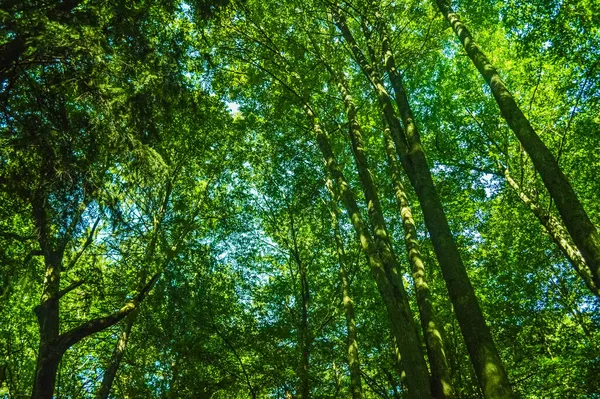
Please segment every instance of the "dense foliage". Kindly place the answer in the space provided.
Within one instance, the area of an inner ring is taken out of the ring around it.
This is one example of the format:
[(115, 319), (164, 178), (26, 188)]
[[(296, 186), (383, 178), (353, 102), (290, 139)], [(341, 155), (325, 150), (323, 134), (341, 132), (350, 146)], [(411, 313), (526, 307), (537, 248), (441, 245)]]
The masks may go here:
[(213, 1), (1, 0), (0, 11), (0, 398), (73, 398), (600, 398), (600, 0), (471, 1), (419, 0), (272, 1), (258, 0)]

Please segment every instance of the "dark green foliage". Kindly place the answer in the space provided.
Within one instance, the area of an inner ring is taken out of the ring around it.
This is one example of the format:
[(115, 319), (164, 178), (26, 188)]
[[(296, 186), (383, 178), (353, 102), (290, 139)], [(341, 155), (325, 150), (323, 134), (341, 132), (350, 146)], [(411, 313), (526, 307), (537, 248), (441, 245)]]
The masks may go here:
[[(505, 179), (506, 170), (542, 212), (560, 221), (560, 214), (528, 156), (508, 126), (487, 86), (433, 2), (215, 1), (4, 0), (0, 6), (0, 398), (31, 397), (43, 330), (36, 317), (48, 288), (49, 252), (61, 254), (58, 315), (59, 334), (116, 312), (139, 295), (153, 275), (159, 279), (134, 312), (133, 323), (109, 398), (297, 398), (305, 380), (312, 398), (351, 398), (344, 311), (336, 245), (331, 227), (328, 176), (305, 105), (310, 105), (356, 198), (363, 221), (368, 221), (368, 208), (352, 154), (344, 105), (331, 70), (347, 79), (363, 132), (364, 148), (417, 326), (417, 304), (403, 242), (404, 236), (386, 163), (383, 138), (384, 119), (377, 97), (334, 22), (333, 11), (343, 14), (367, 59), (381, 69), (384, 88), (392, 92), (390, 76), (383, 72), (381, 32), (387, 32), (399, 72), (403, 80), (435, 185), (459, 251), (514, 391), (522, 398), (596, 398), (600, 390), (600, 304), (534, 214)], [(454, 5), (573, 187), (593, 225), (600, 226), (600, 3), (596, 1), (454, 1)], [(347, 214), (341, 203), (339, 216), (356, 319), (364, 398), (401, 398), (408, 388), (398, 370), (389, 317)], [(460, 398), (483, 398), (413, 187), (404, 175), (437, 319), (443, 326), (454, 388)], [(72, 344), (59, 362), (54, 393), (56, 398), (95, 398), (127, 319), (123, 319)]]

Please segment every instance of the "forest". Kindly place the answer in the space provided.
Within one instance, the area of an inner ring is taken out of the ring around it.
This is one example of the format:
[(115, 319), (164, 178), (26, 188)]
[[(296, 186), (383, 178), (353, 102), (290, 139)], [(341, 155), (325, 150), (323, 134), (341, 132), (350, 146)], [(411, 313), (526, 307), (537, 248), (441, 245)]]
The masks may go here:
[(600, 398), (600, 0), (0, 0), (0, 398), (323, 399), (467, 399)]

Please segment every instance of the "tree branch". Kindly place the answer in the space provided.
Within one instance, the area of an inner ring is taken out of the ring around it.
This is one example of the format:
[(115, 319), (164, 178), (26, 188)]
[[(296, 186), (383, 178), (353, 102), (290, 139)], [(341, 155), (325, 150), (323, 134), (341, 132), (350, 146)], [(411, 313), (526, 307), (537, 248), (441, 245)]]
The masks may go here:
[(94, 235), (97, 227), (101, 218), (99, 217), (98, 217), (95, 222), (84, 244), (73, 260), (70, 261), (68, 265), (64, 270), (69, 270), (76, 265), (76, 264), (88, 247), (92, 244)]
[(59, 350), (63, 352), (84, 338), (112, 326), (117, 323), (139, 307), (140, 303), (142, 302), (161, 276), (163, 271), (161, 270), (152, 277), (149, 281), (134, 299), (128, 302), (119, 310), (107, 316), (94, 319), (80, 325), (63, 334), (58, 338), (59, 344)]
[(72, 283), (68, 286), (62, 290), (60, 290), (58, 294), (57, 299), (59, 299), (70, 292), (87, 282), (84, 280), (79, 280)]

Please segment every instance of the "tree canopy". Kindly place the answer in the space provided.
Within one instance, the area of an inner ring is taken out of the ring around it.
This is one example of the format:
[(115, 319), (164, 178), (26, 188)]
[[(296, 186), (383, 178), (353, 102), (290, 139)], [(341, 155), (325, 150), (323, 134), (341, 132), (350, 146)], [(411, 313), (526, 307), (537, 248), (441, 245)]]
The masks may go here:
[(283, 399), (374, 398), (600, 398), (600, 0), (409, 0), (282, 0), (174, 0), (117, 2), (105, 0), (1, 0), (0, 5), (0, 271), (0, 398), (279, 398)]

